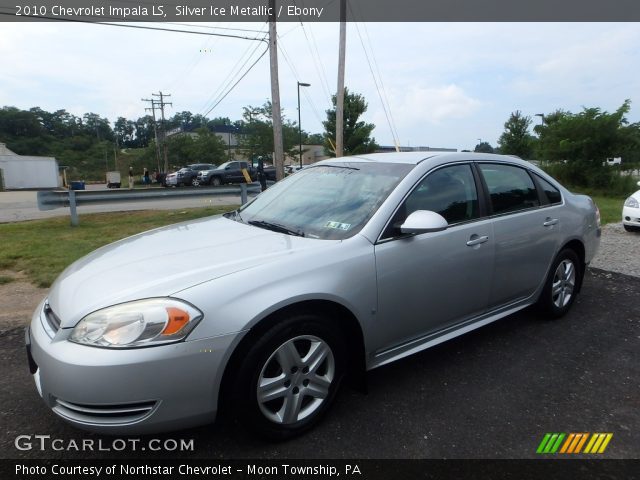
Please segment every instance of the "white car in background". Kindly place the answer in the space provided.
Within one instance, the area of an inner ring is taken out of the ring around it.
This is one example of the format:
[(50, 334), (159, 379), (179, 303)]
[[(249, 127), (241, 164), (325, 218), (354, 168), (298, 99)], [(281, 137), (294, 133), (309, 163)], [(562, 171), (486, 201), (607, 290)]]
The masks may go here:
[[(625, 200), (622, 212), (622, 222), (625, 229), (630, 232), (635, 232), (640, 231), (640, 189)], [(638, 186), (640, 186), (640, 182), (638, 182)]]

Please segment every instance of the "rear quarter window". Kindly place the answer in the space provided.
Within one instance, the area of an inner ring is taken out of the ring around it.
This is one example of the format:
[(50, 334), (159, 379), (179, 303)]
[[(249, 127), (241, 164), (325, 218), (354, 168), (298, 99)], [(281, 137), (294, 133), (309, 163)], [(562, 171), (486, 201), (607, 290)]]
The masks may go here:
[(538, 175), (534, 174), (537, 181), (541, 188), (544, 196), (550, 205), (562, 203), (562, 197), (560, 191), (545, 179)]

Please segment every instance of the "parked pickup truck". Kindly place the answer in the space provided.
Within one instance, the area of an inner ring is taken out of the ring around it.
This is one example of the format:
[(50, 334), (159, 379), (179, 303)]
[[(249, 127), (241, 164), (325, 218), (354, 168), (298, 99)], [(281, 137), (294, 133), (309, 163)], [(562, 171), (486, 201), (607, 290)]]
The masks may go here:
[(245, 161), (232, 161), (224, 163), (215, 169), (198, 172), (198, 182), (202, 185), (213, 185), (215, 186), (232, 183), (245, 183), (246, 181), (244, 175), (243, 177), (242, 169), (246, 169), (252, 181), (257, 180), (257, 172), (255, 168), (251, 166)]

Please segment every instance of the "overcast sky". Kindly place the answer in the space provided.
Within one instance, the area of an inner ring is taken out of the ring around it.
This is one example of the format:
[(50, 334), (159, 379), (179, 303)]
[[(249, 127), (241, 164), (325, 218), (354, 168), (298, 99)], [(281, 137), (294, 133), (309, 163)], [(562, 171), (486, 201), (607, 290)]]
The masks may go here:
[[(385, 95), (401, 145), (473, 149), (479, 138), (495, 146), (510, 112), (518, 110), (540, 122), (534, 115), (561, 109), (577, 112), (584, 106), (613, 111), (627, 98), (632, 99), (631, 121), (640, 121), (640, 24), (570, 23), (349, 23), (348, 29), (345, 84), (351, 91), (363, 94), (370, 105), (364, 119), (377, 125), (373, 135), (379, 144), (393, 145), (393, 137), (375, 83)], [(0, 105), (26, 109), (37, 106), (49, 111), (64, 109), (78, 116), (92, 111), (114, 122), (119, 115), (132, 120), (144, 115), (145, 104), (139, 100), (161, 90), (171, 94), (168, 116), (183, 110), (205, 114), (233, 72), (248, 58), (244, 71), (265, 48), (262, 42), (94, 25), (59, 23), (2, 24), (0, 31)], [(302, 127), (307, 131), (319, 134), (337, 79), (338, 24), (329, 23), (277, 24), (280, 38), (279, 66), (281, 98), (286, 117), (297, 121), (297, 81), (311, 83), (301, 97)], [(269, 61), (268, 53), (207, 117), (241, 118), (243, 106), (258, 106), (270, 98)], [(206, 24), (209, 26), (267, 31), (267, 24)], [(235, 32), (198, 28), (203, 31), (256, 36), (255, 32)], [(376, 75), (375, 82), (363, 46), (363, 42)], [(154, 24), (166, 28), (194, 28), (181, 26)]]

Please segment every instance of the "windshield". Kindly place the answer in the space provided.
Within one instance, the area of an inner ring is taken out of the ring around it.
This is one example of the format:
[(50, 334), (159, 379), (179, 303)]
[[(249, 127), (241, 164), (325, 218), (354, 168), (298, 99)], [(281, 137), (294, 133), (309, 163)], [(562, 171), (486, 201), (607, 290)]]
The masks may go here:
[(353, 162), (333, 165), (323, 165), (306, 168), (295, 175), (275, 184), (250, 203), (241, 208), (236, 219), (259, 227), (312, 238), (327, 239), (346, 239), (358, 233), (400, 181), (415, 166), (407, 164)]

